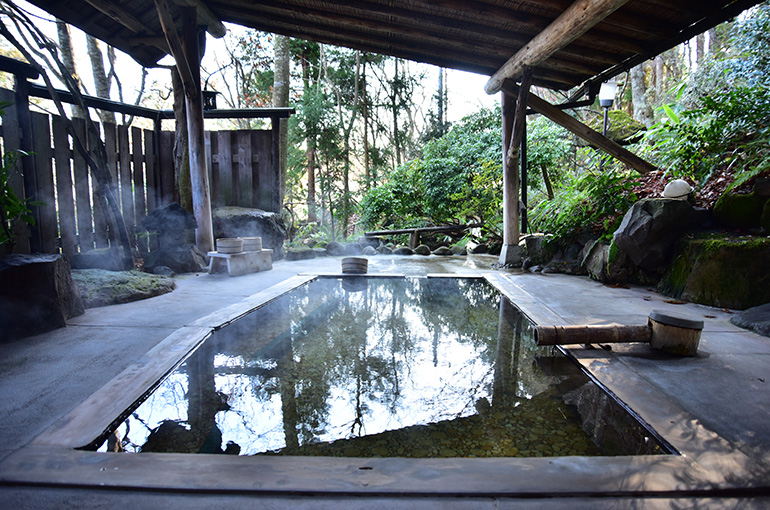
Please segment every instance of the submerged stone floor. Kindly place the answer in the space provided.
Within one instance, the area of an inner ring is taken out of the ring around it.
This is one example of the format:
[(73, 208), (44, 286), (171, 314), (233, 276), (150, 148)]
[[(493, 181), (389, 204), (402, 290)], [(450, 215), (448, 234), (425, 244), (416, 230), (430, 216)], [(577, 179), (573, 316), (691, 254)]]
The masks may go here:
[[(653, 353), (647, 345), (614, 346), (613, 351), (576, 349), (571, 352), (626, 402), (649, 418), (659, 432), (681, 445), (693, 443), (694, 456), (704, 459), (696, 468), (701, 471), (733, 469), (722, 477), (736, 481), (727, 490), (689, 489), (685, 479), (681, 491), (624, 493), (624, 474), (602, 473), (606, 480), (620, 479), (588, 496), (581, 488), (582, 477), (562, 477), (558, 487), (549, 490), (548, 481), (532, 481), (541, 489), (524, 497), (484, 491), (485, 481), (458, 472), (448, 477), (430, 464), (410, 465), (416, 481), (380, 493), (368, 494), (364, 491), (341, 491), (337, 494), (323, 493), (324, 480), (303, 491), (289, 481), (285, 489), (260, 493), (220, 492), (213, 481), (202, 491), (118, 490), (56, 484), (56, 480), (24, 482), (13, 461), (37, 437), (169, 335), (197, 319), (301, 273), (339, 273), (340, 258), (316, 259), (309, 263), (278, 261), (270, 271), (237, 277), (204, 274), (179, 276), (175, 292), (142, 301), (93, 309), (70, 321), (67, 328), (0, 345), (0, 507), (5, 508), (343, 508), (498, 508), (557, 509), (592, 508), (770, 508), (770, 339), (729, 324), (732, 311), (689, 304), (677, 304), (645, 287), (611, 288), (583, 277), (492, 271), (490, 257), (371, 257), (369, 272), (409, 274), (445, 273), (492, 274), (503, 284), (508, 281), (531, 309), (538, 309), (569, 324), (643, 324), (653, 308), (682, 313), (706, 322), (698, 357), (676, 358)], [(741, 462), (722, 462), (721, 448), (741, 456)], [(419, 494), (419, 482), (433, 485), (436, 494)], [(381, 465), (396, 472), (404, 467), (397, 459)], [(651, 471), (647, 481), (660, 475)], [(489, 478), (496, 476), (492, 465)], [(378, 477), (393, 475), (384, 471)]]

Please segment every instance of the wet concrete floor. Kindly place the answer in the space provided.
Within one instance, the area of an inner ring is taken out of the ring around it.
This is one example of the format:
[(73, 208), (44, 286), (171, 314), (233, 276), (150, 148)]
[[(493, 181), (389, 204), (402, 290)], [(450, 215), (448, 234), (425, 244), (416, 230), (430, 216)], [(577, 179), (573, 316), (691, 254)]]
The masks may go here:
[[(644, 323), (651, 309), (664, 309), (704, 320), (705, 325), (698, 357), (684, 359), (661, 356), (645, 346), (618, 347), (612, 351), (577, 349), (573, 353), (623, 398), (629, 397), (651, 419), (677, 416), (664, 432), (686, 446), (689, 433), (697, 429), (700, 438), (693, 450), (702, 460), (697, 469), (705, 471), (731, 470), (729, 489), (691, 491), (683, 480), (680, 492), (619, 494), (612, 491), (590, 498), (562, 489), (549, 496), (547, 489), (524, 498), (503, 494), (463, 495), (449, 489), (445, 495), (389, 494), (326, 494), (309, 497), (296, 490), (270, 494), (222, 494), (210, 489), (199, 493), (133, 490), (115, 491), (35, 482), (31, 486), (9, 471), (12, 458), (76, 406), (176, 330), (213, 311), (232, 304), (299, 273), (339, 273), (339, 259), (330, 258), (304, 262), (277, 262), (272, 271), (233, 278), (223, 275), (183, 275), (177, 279), (178, 287), (173, 293), (143, 301), (89, 310), (60, 330), (0, 345), (0, 500), (2, 508), (161, 508), (183, 506), (191, 508), (233, 507), (286, 508), (736, 508), (769, 508), (768, 489), (770, 478), (770, 340), (730, 325), (731, 311), (695, 305), (666, 303), (667, 298), (643, 287), (611, 288), (581, 277), (491, 271), (492, 258), (375, 257), (370, 260), (370, 272), (412, 274), (451, 272), (469, 274), (487, 273), (509, 281), (529, 298), (529, 306), (540, 305), (570, 324)], [(648, 395), (639, 395), (627, 381), (643, 381)], [(730, 455), (741, 462), (723, 462)], [(721, 448), (731, 451), (729, 455), (719, 456)]]

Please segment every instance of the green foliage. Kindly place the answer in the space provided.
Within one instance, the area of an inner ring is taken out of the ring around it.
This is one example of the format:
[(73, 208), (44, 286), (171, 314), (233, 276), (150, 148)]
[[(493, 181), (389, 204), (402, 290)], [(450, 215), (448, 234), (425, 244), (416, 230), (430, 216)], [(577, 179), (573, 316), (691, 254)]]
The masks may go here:
[(465, 118), (442, 137), (430, 141), (424, 147), (422, 157), (399, 167), (389, 175), (386, 182), (366, 193), (360, 204), (360, 211), (364, 225), (368, 228), (385, 227), (405, 227), (437, 224), (475, 222), (480, 221), (492, 226), (499, 223), (501, 194), (501, 151), (500, 110), (480, 110)]
[(541, 168), (545, 167), (549, 172), (551, 179), (556, 182), (560, 181), (567, 165), (565, 163), (571, 155), (573, 148), (573, 141), (568, 132), (557, 124), (542, 116), (539, 116), (527, 122), (527, 163), (530, 170), (528, 184), (535, 189), (541, 189), (543, 183), (541, 177), (539, 177)]
[[(30, 206), (41, 206), (43, 202), (32, 201), (28, 198), (23, 200), (17, 196), (11, 185), (11, 178), (14, 173), (19, 173), (17, 165), (17, 152), (6, 152), (2, 158), (2, 165), (0, 169), (0, 222), (3, 226), (0, 230), (0, 245), (8, 243), (12, 250), (15, 243), (12, 231), (14, 225), (20, 221), (32, 225), (36, 224), (34, 218), (31, 214)], [(4, 109), (12, 104), (7, 102), (0, 102), (0, 116), (5, 114)], [(25, 155), (21, 150), (18, 154)]]
[(565, 185), (557, 191), (553, 200), (542, 201), (530, 211), (530, 222), (534, 230), (551, 233), (558, 239), (570, 238), (587, 231), (605, 237), (611, 236), (625, 213), (637, 198), (631, 191), (634, 181), (629, 175), (611, 167), (602, 172), (589, 171), (577, 176), (569, 176)]
[(664, 107), (669, 121), (658, 125), (651, 132), (650, 137), (654, 142), (654, 149), (658, 154), (659, 162), (671, 171), (673, 175), (680, 177), (689, 176), (700, 182), (707, 180), (716, 169), (730, 169), (737, 174), (736, 185), (754, 176), (770, 170), (770, 163), (767, 158), (770, 142), (770, 89), (763, 86), (742, 86), (701, 98), (701, 107), (676, 114), (670, 106)]
[(425, 226), (426, 222), (423, 218), (422, 198), (424, 194), (422, 179), (422, 169), (419, 161), (413, 161), (400, 166), (391, 174), (386, 182), (372, 189), (363, 196), (359, 205), (362, 223), (368, 228), (375, 228), (379, 226), (386, 228)]

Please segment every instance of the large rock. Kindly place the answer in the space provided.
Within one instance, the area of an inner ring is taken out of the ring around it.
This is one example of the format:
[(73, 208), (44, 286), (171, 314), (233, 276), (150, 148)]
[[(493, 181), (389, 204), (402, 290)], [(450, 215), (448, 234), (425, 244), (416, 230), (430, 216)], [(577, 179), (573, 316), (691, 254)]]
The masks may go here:
[(593, 279), (606, 283), (625, 283), (631, 280), (635, 268), (626, 255), (618, 249), (615, 244), (609, 245), (597, 242), (588, 246), (583, 260), (583, 264), (589, 276)]
[(342, 256), (346, 255), (346, 247), (340, 243), (335, 241), (332, 241), (327, 244), (326, 248), (328, 255), (333, 256)]
[(286, 254), (286, 260), (291, 261), (312, 259), (316, 257), (315, 251), (311, 248), (304, 247), (302, 248), (291, 248), (287, 249)]
[(224, 207), (215, 209), (213, 213), (213, 228), (215, 238), (252, 237), (262, 237), (263, 248), (273, 249), (273, 259), (283, 259), (283, 244), (287, 233), (283, 220), (279, 214), (260, 210), (237, 207)]
[(176, 273), (189, 273), (203, 271), (207, 265), (205, 255), (193, 244), (187, 241), (192, 237), (192, 230), (197, 228), (197, 222), (192, 214), (185, 210), (177, 202), (154, 209), (142, 222), (142, 228), (155, 236), (156, 241), (154, 249), (143, 256), (144, 269), (153, 273), (157, 268), (166, 266)]
[(747, 229), (759, 227), (762, 221), (763, 210), (768, 198), (755, 192), (746, 194), (732, 193), (726, 193), (721, 196), (714, 205), (713, 212), (714, 218), (720, 223), (726, 226), (733, 228)]
[(770, 302), (770, 272), (767, 265), (770, 260), (770, 238), (762, 237), (717, 237), (712, 236), (693, 239), (683, 239), (677, 245), (675, 257), (669, 269), (663, 277), (658, 287), (661, 292), (672, 297), (706, 305), (744, 310)]
[(636, 267), (658, 276), (664, 272), (670, 262), (677, 239), (694, 226), (704, 221), (707, 214), (705, 210), (695, 208), (685, 200), (658, 198), (648, 198), (635, 203), (624, 217), (619, 227), (614, 234), (614, 242), (631, 260)]
[(554, 236), (538, 233), (526, 235), (523, 240), (525, 245), (526, 257), (530, 259), (531, 263), (536, 265), (545, 263), (551, 259), (556, 253), (556, 247), (554, 243), (548, 243)]
[(139, 271), (110, 271), (98, 269), (74, 270), (72, 276), (87, 309), (92, 308), (135, 301), (152, 297), (170, 292), (176, 287), (173, 279), (165, 276), (153, 275)]
[(730, 320), (731, 323), (743, 328), (752, 330), (761, 335), (770, 337), (770, 303), (750, 308), (739, 314), (733, 316)]
[(0, 259), (0, 340), (8, 340), (29, 336), (65, 326), (66, 319), (83, 314), (85, 310), (80, 295), (71, 278), (70, 266), (64, 257), (58, 254), (35, 254), (31, 255), (13, 254)]

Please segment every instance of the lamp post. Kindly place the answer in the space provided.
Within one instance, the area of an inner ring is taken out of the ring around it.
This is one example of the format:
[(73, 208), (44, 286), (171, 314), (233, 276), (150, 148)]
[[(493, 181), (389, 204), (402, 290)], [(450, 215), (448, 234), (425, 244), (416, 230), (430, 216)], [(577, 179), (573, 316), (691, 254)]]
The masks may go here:
[[(609, 125), (608, 110), (612, 107), (617, 90), (617, 83), (614, 81), (608, 81), (601, 84), (599, 95), (600, 106), (604, 108), (603, 127), (602, 135), (606, 137)], [(602, 170), (603, 164), (603, 157), (600, 156), (600, 162), (599, 169)]]

